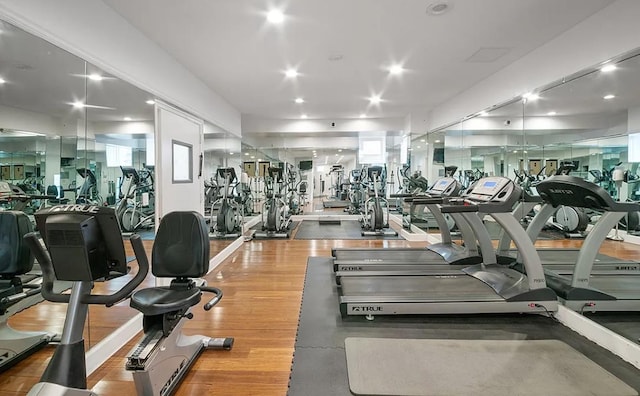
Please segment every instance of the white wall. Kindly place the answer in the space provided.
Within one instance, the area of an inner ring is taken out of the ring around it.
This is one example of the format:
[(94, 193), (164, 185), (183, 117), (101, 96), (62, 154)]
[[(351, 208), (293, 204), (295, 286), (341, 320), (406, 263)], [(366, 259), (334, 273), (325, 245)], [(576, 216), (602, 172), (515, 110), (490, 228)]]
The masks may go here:
[(157, 44), (149, 39), (108, 6), (99, 0), (0, 0), (0, 18), (12, 23), (29, 32), (41, 37), (138, 87), (143, 89), (236, 135), (241, 135), (241, 120), (239, 111), (232, 106), (168, 54)]
[(640, 0), (617, 0), (616, 2), (578, 24), (569, 30), (479, 83), (433, 109), (429, 123), (430, 129), (444, 125), (547, 84), (585, 68), (593, 66), (599, 63), (640, 46), (640, 24), (637, 19), (640, 14)]

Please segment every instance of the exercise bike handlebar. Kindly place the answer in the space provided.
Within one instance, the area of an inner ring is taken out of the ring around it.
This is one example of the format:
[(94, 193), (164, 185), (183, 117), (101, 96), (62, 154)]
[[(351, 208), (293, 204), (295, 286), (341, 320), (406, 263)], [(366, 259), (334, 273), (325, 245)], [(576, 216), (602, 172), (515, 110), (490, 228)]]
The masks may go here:
[(205, 304), (204, 308), (207, 312), (221, 300), (223, 296), (223, 292), (219, 289), (214, 287), (199, 287), (200, 291), (214, 293), (215, 297)]
[[(109, 295), (90, 295), (83, 298), (82, 302), (88, 304), (112, 306), (129, 297), (133, 292), (137, 286), (139, 286), (146, 277), (149, 269), (148, 259), (141, 239), (139, 235), (135, 234), (130, 239), (139, 267), (137, 274), (117, 292)], [(37, 260), (40, 264), (43, 273), (42, 290), (42, 294), (45, 299), (52, 302), (63, 303), (69, 303), (70, 298), (70, 294), (57, 293), (53, 291), (55, 275), (53, 269), (53, 265), (49, 254), (44, 248), (40, 242), (35, 232), (25, 235), (25, 241)]]

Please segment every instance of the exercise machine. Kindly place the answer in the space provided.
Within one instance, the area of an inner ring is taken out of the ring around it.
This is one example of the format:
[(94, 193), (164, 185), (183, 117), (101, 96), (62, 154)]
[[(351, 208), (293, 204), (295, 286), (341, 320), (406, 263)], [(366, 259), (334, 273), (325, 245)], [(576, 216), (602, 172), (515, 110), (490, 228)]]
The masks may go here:
[(350, 182), (349, 191), (349, 204), (348, 208), (344, 208), (346, 213), (359, 215), (362, 214), (362, 210), (365, 199), (365, 193), (362, 181), (365, 172), (365, 168), (357, 168), (350, 171), (349, 184)]
[(287, 179), (285, 188), (286, 194), (286, 202), (289, 209), (289, 215), (297, 215), (302, 213), (302, 207), (301, 209), (300, 199), (297, 188), (299, 176), (292, 165), (288, 165), (286, 169), (286, 177)]
[[(502, 177), (484, 177), (477, 181), (457, 200), (451, 199), (441, 206), (441, 212), (457, 213), (463, 215), (480, 241), (491, 240), (480, 216), (489, 215), (509, 233), (523, 259), (526, 274), (498, 264), (482, 263), (458, 269), (436, 267), (431, 271), (425, 270), (419, 275), (361, 276), (342, 278), (340, 293), (340, 311), (343, 316), (364, 316), (372, 320), (375, 315), (436, 314), (521, 313), (549, 313), (557, 310), (557, 296), (546, 284), (543, 269), (532, 242), (511, 212), (513, 206), (521, 197), (522, 191), (512, 180)], [(494, 250), (488, 255), (483, 245), (483, 256), (496, 255)]]
[(25, 213), (17, 211), (0, 211), (0, 371), (1, 373), (49, 343), (57, 339), (57, 334), (50, 332), (28, 332), (15, 330), (9, 325), (8, 321), (11, 316), (42, 301), (40, 281), (41, 277), (33, 273), (34, 267), (34, 261), (33, 256), (22, 237), (33, 231), (32, 224)]
[(427, 192), (428, 196), (407, 198), (427, 207), (440, 227), (441, 242), (432, 244), (424, 248), (335, 248), (331, 251), (334, 258), (334, 268), (338, 284), (342, 277), (366, 275), (377, 276), (405, 273), (406, 274), (436, 267), (443, 271), (453, 270), (482, 262), (479, 245), (485, 247), (482, 251), (485, 263), (496, 263), (490, 238), (482, 238), (483, 234), (478, 239), (468, 221), (459, 213), (452, 213), (454, 220), (458, 223), (464, 243), (459, 245), (453, 242), (449, 227), (440, 206), (453, 197), (457, 197), (462, 188), (458, 180), (452, 177), (445, 177), (437, 180)]
[[(616, 202), (604, 188), (578, 177), (561, 175), (549, 178), (539, 183), (537, 189), (541, 197), (549, 209), (544, 208), (540, 211), (550, 211), (561, 205), (568, 205), (602, 211), (602, 215), (586, 238), (577, 254), (560, 250), (558, 254), (575, 258), (573, 268), (568, 274), (547, 265), (546, 273), (549, 286), (554, 289), (563, 303), (573, 309), (581, 311), (640, 311), (640, 265), (636, 262), (627, 264), (623, 261), (609, 262), (602, 260), (598, 252), (603, 242), (616, 224), (626, 213), (640, 210), (640, 204), (629, 202)], [(530, 236), (534, 235), (536, 230), (532, 228)]]
[[(234, 184), (238, 182), (234, 167), (217, 168), (217, 176), (222, 182), (221, 188), (222, 194), (220, 198), (212, 204), (211, 214), (211, 230), (217, 238), (231, 238), (240, 236), (242, 232), (243, 214), (242, 208), (233, 195)], [(213, 210), (217, 207), (217, 213)]]
[(366, 170), (369, 191), (373, 193), (364, 203), (363, 212), (361, 220), (363, 230), (361, 236), (397, 236), (397, 232), (389, 228), (389, 207), (387, 199), (383, 197), (381, 192), (385, 181), (382, 174), (383, 170), (383, 166), (369, 166)]
[(77, 204), (87, 204), (102, 205), (103, 203), (102, 197), (100, 195), (98, 189), (97, 179), (94, 172), (90, 169), (86, 168), (76, 168), (77, 174), (83, 178), (83, 183), (80, 187), (77, 194), (76, 201)]
[(291, 220), (286, 202), (284, 201), (282, 192), (284, 183), (283, 178), (283, 168), (269, 167), (265, 179), (265, 194), (266, 198), (263, 205), (262, 216), (262, 230), (254, 233), (253, 238), (289, 238), (289, 227)]
[(207, 312), (220, 301), (223, 296), (222, 290), (214, 287), (198, 286), (194, 278), (199, 278), (207, 274), (209, 267), (210, 248), (207, 225), (203, 216), (196, 212), (172, 212), (162, 217), (153, 248), (153, 275), (162, 278), (173, 278), (170, 286), (146, 288), (137, 291), (131, 296), (130, 305), (143, 314), (143, 336), (127, 356), (126, 369), (132, 371), (138, 395), (168, 395), (174, 391), (202, 351), (206, 349), (231, 350), (234, 338), (212, 338), (200, 335), (184, 335), (181, 330), (186, 320), (193, 317), (192, 308), (199, 303), (203, 292), (214, 294), (214, 298), (203, 306)]
[[(39, 382), (27, 394), (33, 396), (72, 395), (96, 395), (87, 388), (84, 339), (83, 334), (90, 304), (111, 306), (129, 297), (134, 290), (146, 277), (149, 265), (140, 237), (135, 235), (130, 238), (138, 263), (138, 272), (117, 291), (109, 295), (91, 294), (95, 282), (109, 281), (129, 273), (123, 242), (114, 209), (106, 207), (89, 205), (60, 205), (44, 209), (34, 215), (45, 246), (42, 245), (36, 233), (30, 233), (24, 239), (39, 263), (43, 273), (42, 296), (48, 301), (68, 304), (66, 317), (60, 342)], [(74, 282), (70, 294), (56, 292), (53, 287), (54, 279)]]
[(125, 167), (121, 166), (123, 177), (121, 185), (121, 200), (117, 207), (117, 213), (123, 232), (135, 232), (140, 230), (153, 228), (155, 220), (155, 210), (154, 183), (152, 171), (146, 168), (138, 170), (132, 167)]

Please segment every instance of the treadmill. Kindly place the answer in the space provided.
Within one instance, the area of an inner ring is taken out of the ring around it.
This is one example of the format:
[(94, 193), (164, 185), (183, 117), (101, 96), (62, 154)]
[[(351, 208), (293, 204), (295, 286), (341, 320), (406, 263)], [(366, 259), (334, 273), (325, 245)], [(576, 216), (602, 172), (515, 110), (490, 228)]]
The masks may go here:
[[(555, 206), (550, 203), (545, 203), (538, 193), (536, 187), (531, 187), (530, 193), (524, 193), (524, 199), (515, 208), (513, 212), (516, 217), (521, 219), (529, 213), (535, 205), (540, 204), (540, 209), (527, 228), (527, 233), (534, 243), (538, 238), (548, 219), (553, 216), (560, 206)], [(598, 244), (592, 243), (590, 238), (589, 242), (585, 240), (582, 247), (594, 250), (594, 266), (592, 273), (605, 274), (634, 273), (640, 276), (640, 263), (634, 260), (622, 259), (598, 253), (603, 240)], [(581, 249), (563, 248), (538, 248), (538, 253), (544, 268), (562, 275), (571, 275), (573, 271)], [(521, 267), (521, 261), (517, 256), (516, 252), (509, 248), (511, 240), (507, 234), (502, 232), (498, 246), (498, 262), (512, 265), (516, 267)], [(603, 230), (605, 239), (610, 230)], [(573, 203), (565, 206), (577, 207), (578, 205)]]
[(427, 195), (404, 198), (415, 204), (425, 205), (435, 218), (441, 233), (441, 243), (432, 244), (424, 248), (332, 248), (332, 254), (334, 258), (334, 272), (344, 274), (350, 272), (373, 271), (395, 271), (420, 269), (423, 265), (446, 264), (468, 265), (480, 263), (482, 259), (479, 252), (474, 232), (466, 220), (459, 214), (451, 214), (461, 232), (464, 243), (463, 246), (453, 243), (447, 223), (439, 205), (452, 197), (457, 197), (461, 188), (460, 182), (450, 176), (439, 179), (426, 191)]
[(549, 269), (545, 271), (547, 282), (566, 306), (577, 311), (640, 311), (640, 272), (636, 271), (598, 272), (594, 270), (598, 250), (610, 231), (626, 213), (640, 210), (640, 204), (629, 202), (616, 202), (602, 187), (578, 177), (565, 175), (554, 176), (538, 184), (537, 189), (542, 199), (548, 204), (554, 207), (565, 205), (594, 209), (605, 212), (589, 233), (579, 251), (571, 275), (566, 275)]
[[(458, 269), (455, 273), (443, 275), (437, 269), (431, 272), (425, 271), (423, 275), (367, 276), (343, 277), (340, 292), (340, 311), (343, 316), (364, 316), (372, 320), (374, 315), (437, 314), (518, 313), (545, 313), (557, 311), (557, 296), (546, 284), (543, 269), (532, 242), (511, 212), (514, 204), (521, 195), (521, 189), (510, 179), (502, 177), (484, 177), (469, 188), (466, 196), (441, 207), (443, 213), (464, 214), (472, 222), (475, 232), (488, 234), (479, 217), (489, 215), (509, 233), (523, 259), (526, 275), (503, 265), (482, 263)], [(495, 251), (491, 251), (495, 260)]]

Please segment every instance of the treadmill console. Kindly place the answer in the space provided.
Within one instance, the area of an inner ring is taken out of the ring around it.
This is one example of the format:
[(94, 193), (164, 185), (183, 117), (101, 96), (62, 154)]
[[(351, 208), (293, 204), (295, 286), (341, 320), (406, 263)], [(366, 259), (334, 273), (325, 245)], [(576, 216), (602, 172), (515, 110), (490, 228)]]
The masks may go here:
[(505, 202), (509, 201), (513, 194), (515, 185), (510, 179), (502, 177), (492, 176), (494, 177), (486, 177), (482, 178), (475, 183), (470, 191), (467, 192), (464, 197), (469, 200), (478, 201), (478, 203), (491, 202)]
[(458, 181), (451, 177), (445, 177), (437, 180), (426, 192), (430, 196), (438, 197), (439, 196), (456, 196), (460, 189), (460, 185)]

